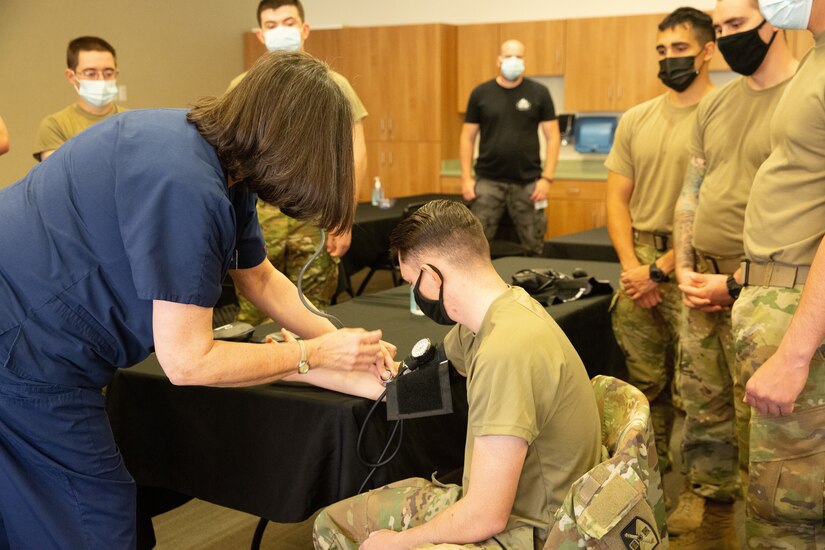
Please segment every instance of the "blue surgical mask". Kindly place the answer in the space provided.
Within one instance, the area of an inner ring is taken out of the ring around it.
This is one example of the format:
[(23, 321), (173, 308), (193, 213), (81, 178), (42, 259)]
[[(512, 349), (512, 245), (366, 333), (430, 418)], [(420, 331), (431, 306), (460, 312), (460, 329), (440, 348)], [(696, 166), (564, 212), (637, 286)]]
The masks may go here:
[(504, 78), (510, 81), (515, 81), (524, 73), (525, 67), (524, 60), (515, 56), (510, 56), (502, 60), (501, 65), (501, 71)]
[(760, 10), (769, 23), (778, 28), (792, 30), (802, 30), (807, 29), (812, 9), (812, 4), (813, 0), (759, 0), (759, 4)]
[(424, 297), (420, 292), (420, 285), (423, 274), (422, 270), (413, 289), (414, 300), (423, 314), (435, 322), (442, 325), (455, 325), (456, 321), (452, 320), (447, 313), (444, 306), (443, 295), (444, 282), (442, 273), (434, 266), (427, 264), (441, 279), (441, 285), (439, 289), (439, 297), (436, 301)]
[(116, 84), (116, 80), (82, 80), (78, 79), (78, 87), (76, 88), (79, 95), (85, 102), (97, 108), (101, 108), (111, 103), (118, 96), (118, 89)]
[(266, 47), (268, 51), (298, 51), (301, 47), (301, 33), (299, 27), (293, 27), (281, 25), (266, 31), (264, 35)]

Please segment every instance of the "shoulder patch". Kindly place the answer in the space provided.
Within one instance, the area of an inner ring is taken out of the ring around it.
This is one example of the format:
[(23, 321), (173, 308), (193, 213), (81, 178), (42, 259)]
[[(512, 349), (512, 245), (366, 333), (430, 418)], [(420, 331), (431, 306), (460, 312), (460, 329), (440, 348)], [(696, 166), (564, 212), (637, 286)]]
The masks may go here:
[(637, 515), (624, 528), (621, 533), (621, 540), (627, 550), (653, 550), (658, 547), (660, 541), (656, 532), (648, 522)]

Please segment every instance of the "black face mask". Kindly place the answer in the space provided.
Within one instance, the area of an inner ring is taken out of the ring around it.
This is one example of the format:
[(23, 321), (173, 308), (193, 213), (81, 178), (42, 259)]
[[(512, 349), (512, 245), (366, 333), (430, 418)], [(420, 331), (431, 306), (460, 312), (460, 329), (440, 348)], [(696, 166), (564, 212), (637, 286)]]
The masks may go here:
[(443, 301), (443, 291), (444, 283), (443, 276), (439, 270), (430, 264), (426, 264), (438, 275), (442, 283), (439, 290), (439, 296), (438, 300), (431, 300), (422, 296), (419, 289), (423, 272), (420, 273), (413, 290), (414, 299), (422, 312), (429, 318), (435, 322), (442, 325), (455, 325), (456, 321), (452, 320), (448, 315), (445, 309)]
[(658, 76), (663, 83), (668, 87), (678, 92), (682, 92), (688, 88), (698, 75), (699, 71), (695, 69), (695, 56), (688, 56), (686, 57), (675, 57), (665, 58), (659, 61), (660, 69)]
[(717, 42), (718, 47), (724, 58), (733, 71), (746, 76), (750, 76), (757, 70), (764, 60), (770, 47), (775, 39), (777, 32), (772, 35), (769, 43), (765, 44), (759, 35), (759, 29), (767, 22), (764, 20), (759, 26), (750, 30), (718, 38)]

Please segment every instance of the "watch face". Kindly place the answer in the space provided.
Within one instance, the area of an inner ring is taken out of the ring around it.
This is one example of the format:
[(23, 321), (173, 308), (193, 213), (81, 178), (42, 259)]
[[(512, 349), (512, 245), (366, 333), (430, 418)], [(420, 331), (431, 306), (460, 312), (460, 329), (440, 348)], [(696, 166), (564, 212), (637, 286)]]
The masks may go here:
[(413, 347), (411, 353), (412, 357), (417, 358), (423, 357), (432, 346), (432, 344), (429, 338), (423, 338), (417, 342)]

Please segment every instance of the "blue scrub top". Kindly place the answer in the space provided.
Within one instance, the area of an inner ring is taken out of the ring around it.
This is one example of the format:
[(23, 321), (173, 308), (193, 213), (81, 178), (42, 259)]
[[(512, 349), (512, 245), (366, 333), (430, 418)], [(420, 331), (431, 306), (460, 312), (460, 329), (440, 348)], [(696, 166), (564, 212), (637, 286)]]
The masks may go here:
[(110, 380), (115, 368), (128, 367), (144, 359), (153, 345), (152, 300), (163, 300), (212, 308), (220, 297), (222, 279), (229, 267), (248, 268), (259, 264), (267, 257), (255, 207), (256, 195), (242, 188), (227, 189), (226, 177), (214, 149), (186, 119), (186, 110), (130, 111), (103, 121), (68, 141), (13, 186), (0, 190), (0, 364), (22, 378), (48, 383), (101, 388)]

